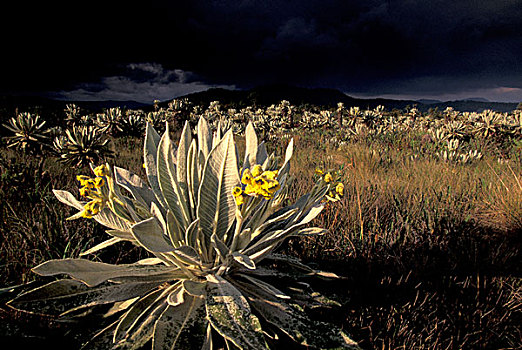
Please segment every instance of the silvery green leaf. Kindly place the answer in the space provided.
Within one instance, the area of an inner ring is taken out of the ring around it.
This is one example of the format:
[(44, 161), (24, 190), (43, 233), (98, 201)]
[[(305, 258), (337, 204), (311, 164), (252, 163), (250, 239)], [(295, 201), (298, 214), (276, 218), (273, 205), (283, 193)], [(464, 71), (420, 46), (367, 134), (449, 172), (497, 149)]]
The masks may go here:
[(142, 297), (134, 303), (130, 309), (120, 318), (116, 328), (113, 334), (113, 343), (116, 343), (123, 339), (129, 331), (136, 323), (139, 319), (139, 316), (151, 309), (160, 296), (164, 291), (159, 289), (153, 291)]
[(295, 214), (298, 210), (297, 208), (291, 209), (293, 208), (283, 208), (283, 209), (271, 215), (263, 224), (256, 228), (256, 229), (252, 235), (252, 240), (256, 239), (258, 236), (262, 237), (267, 232), (279, 229), (285, 224), (286, 219)]
[(189, 154), (191, 145), (193, 141), (189, 124), (187, 120), (183, 129), (177, 151), (177, 175), (176, 179), (181, 194), (179, 195), (186, 204), (184, 210), (188, 210), (189, 212), (187, 216), (191, 219), (188, 221), (192, 221), (195, 215), (195, 207), (192, 193), (189, 188), (189, 182), (188, 178), (189, 170)]
[(111, 236), (116, 237), (114, 238), (119, 238), (123, 240), (127, 240), (134, 241), (134, 238), (131, 233), (129, 228), (129, 231), (111, 230), (106, 230), (105, 232)]
[[(197, 348), (201, 347), (205, 340), (205, 334), (190, 334), (189, 331), (193, 325), (204, 319), (204, 302), (201, 298), (185, 295), (183, 302), (174, 306), (170, 305), (164, 311), (159, 318), (154, 327), (153, 346), (153, 350), (165, 350)], [(195, 340), (198, 344), (193, 344)], [(203, 326), (206, 327), (206, 321)]]
[(284, 175), (288, 174), (288, 173), (290, 169), (290, 161), (292, 157), (293, 153), (293, 147), (294, 143), (293, 138), (292, 138), (287, 147), (285, 154), (285, 159), (282, 165), (279, 170), (278, 176), (278, 180), (280, 180)]
[(123, 241), (124, 239), (116, 237), (112, 238), (104, 241), (85, 251), (81, 253), (80, 252), (80, 256), (84, 256), (90, 254), (91, 254), (107, 247), (119, 242)]
[(212, 138), (210, 128), (205, 118), (201, 117), (198, 122), (197, 128), (198, 148), (202, 155), (205, 160), (207, 158), (211, 150), (212, 144)]
[(218, 125), (212, 139), (212, 148), (214, 148), (219, 142), (222, 138), (222, 134), (221, 121), (218, 121)]
[(171, 242), (174, 247), (179, 246), (184, 243), (183, 242), (184, 237), (183, 236), (183, 229), (182, 229), (180, 224), (176, 218), (169, 209), (167, 212), (167, 232)]
[(244, 255), (238, 252), (233, 252), (232, 255), (235, 261), (247, 268), (252, 270), (257, 268), (254, 262), (246, 255)]
[(249, 122), (245, 130), (245, 138), (246, 144), (245, 155), (243, 165), (243, 170), (251, 167), (256, 164), (256, 158), (258, 146), (258, 141), (256, 133), (252, 122)]
[(357, 344), (347, 336), (338, 328), (331, 324), (320, 322), (311, 321), (304, 312), (292, 307), (281, 300), (275, 297), (269, 292), (263, 289), (257, 289), (253, 288), (249, 285), (236, 281), (235, 284), (243, 293), (249, 297), (250, 305), (267, 321), (278, 328), (296, 341), (306, 346), (310, 346), (321, 349), (345, 349), (360, 350)]
[(211, 238), (211, 242), (212, 246), (220, 258), (222, 262), (225, 262), (228, 255), (229, 255), (230, 251), (229, 247), (221, 240), (219, 238), (216, 234), (212, 234)]
[(262, 164), (262, 167), (263, 169), (274, 170), (275, 164), (276, 166), (275, 156), (273, 153), (269, 155)]
[[(244, 254), (248, 254), (253, 261), (259, 261), (273, 251), (285, 239), (295, 234), (295, 232), (311, 221), (313, 219), (321, 212), (324, 207), (324, 204), (318, 204), (310, 209), (304, 217), (300, 218), (298, 223), (291, 226), (282, 231), (278, 230), (265, 234), (261, 239), (244, 250)], [(304, 232), (320, 232), (312, 230)]]
[(185, 243), (190, 246), (192, 247), (196, 247), (198, 245), (196, 245), (199, 227), (198, 224), (200, 219), (196, 219), (190, 224), (185, 233)]
[(97, 333), (85, 344), (79, 350), (91, 350), (108, 349), (113, 347), (113, 335), (119, 321), (119, 319)]
[(154, 194), (151, 188), (137, 175), (125, 169), (114, 166), (114, 170), (115, 180), (119, 185), (123, 187), (131, 193), (136, 200), (142, 202), (146, 208), (149, 208), (152, 202), (158, 203)]
[(258, 146), (256, 156), (256, 164), (264, 164), (267, 159), (268, 159), (268, 155), (265, 142), (264, 141), (259, 144)]
[(151, 203), (151, 213), (158, 221), (160, 225), (162, 232), (166, 233), (167, 231), (167, 224), (165, 218), (156, 203), (152, 202), (154, 203)]
[(116, 277), (129, 276), (147, 276), (160, 274), (176, 269), (163, 265), (156, 266), (152, 265), (140, 265), (134, 264), (116, 265), (99, 262), (95, 262), (84, 259), (70, 259), (50, 260), (45, 262), (32, 269), (33, 272), (43, 276), (52, 276), (60, 274), (65, 274), (75, 279), (83, 282), (88, 286), (93, 287), (108, 280)]
[(187, 169), (187, 184), (190, 204), (193, 211), (195, 211), (197, 194), (198, 194), (200, 174), (202, 170), (199, 169), (198, 164), (199, 166), (198, 156), (197, 143), (195, 139), (193, 139), (188, 152)]
[(154, 304), (156, 307), (150, 311), (147, 316), (140, 319), (138, 324), (135, 325), (128, 335), (115, 346), (114, 349), (123, 350), (136, 350), (140, 349), (153, 337), (154, 331), (154, 327), (158, 319), (161, 315), (169, 306), (165, 298)]
[(137, 242), (150, 252), (154, 253), (171, 252), (174, 248), (165, 235), (162, 230), (158, 220), (154, 217), (148, 219), (135, 224), (131, 227), (131, 231), (133, 235)]
[(207, 283), (206, 281), (202, 282), (193, 280), (186, 279), (182, 281), (183, 290), (188, 294), (195, 297), (204, 298), (206, 295), (206, 289)]
[(114, 230), (126, 232), (130, 232), (130, 228), (131, 224), (127, 221), (121, 218), (115, 214), (107, 208), (105, 208), (97, 214), (93, 216), (93, 219), (103, 225)]
[(79, 210), (83, 210), (83, 208), (86, 202), (82, 202), (76, 199), (70, 192), (62, 190), (54, 190), (53, 188), (53, 192), (59, 201), (65, 204), (75, 208)]
[(166, 204), (161, 193), (161, 190), (159, 185), (156, 160), (158, 151), (158, 146), (161, 139), (159, 135), (154, 129), (150, 123), (147, 123), (146, 128), (145, 140), (144, 147), (144, 163), (147, 176), (150, 185), (155, 195), (161, 206), (166, 207)]
[(211, 350), (215, 347), (213, 347), (212, 332), (212, 327), (210, 323), (207, 326), (206, 336), (203, 344), (201, 348), (201, 350)]
[(167, 301), (170, 306), (174, 306), (179, 305), (184, 302), (184, 292), (185, 292), (181, 284), (179, 282), (179, 286), (171, 291), (168, 295), (167, 297)]
[(241, 252), (244, 248), (248, 246), (252, 239), (252, 232), (251, 228), (248, 228), (244, 229), (240, 232), (237, 245), (237, 250)]
[(252, 276), (249, 275), (245, 273), (246, 274), (238, 274), (242, 277), (248, 280), (253, 286), (254, 290), (259, 288), (272, 295), (278, 298), (283, 299), (290, 299), (290, 297), (272, 285)]
[[(307, 273), (313, 273), (315, 270), (310, 267), (306, 265), (298, 259), (294, 257), (286, 255), (280, 254), (271, 254), (265, 258), (266, 261), (271, 262), (279, 263), (283, 263), (287, 265), (291, 268), (294, 268), (303, 271)], [(286, 271), (289, 268), (285, 268)]]
[(208, 275), (206, 306), (207, 318), (217, 332), (235, 345), (244, 350), (249, 349), (255, 350), (267, 348), (259, 320), (252, 313), (245, 297), (231, 284), (220, 276), (216, 276)]
[(192, 247), (185, 245), (184, 245), (174, 249), (173, 248), (172, 252), (176, 257), (179, 260), (187, 264), (200, 266), (202, 264), (201, 257), (197, 251)]
[(140, 297), (137, 297), (123, 301), (115, 302), (107, 312), (103, 313), (103, 318), (111, 317), (112, 316), (126, 310), (134, 304)]
[(236, 204), (232, 194), (233, 188), (240, 183), (234, 143), (231, 131), (229, 131), (217, 146), (210, 153), (205, 166), (199, 190), (198, 201), (197, 216), (200, 220), (199, 227), (206, 237), (210, 237), (215, 233), (221, 240), (233, 224), (235, 218)]
[(163, 261), (161, 259), (157, 258), (144, 258), (146, 259), (142, 259), (136, 262), (136, 264), (143, 265), (152, 265), (161, 264)]
[(15, 308), (34, 313), (41, 314), (59, 315), (68, 312), (97, 305), (106, 304), (129, 299), (139, 296), (157, 287), (162, 282), (136, 283), (115, 284), (107, 285), (101, 285), (91, 288), (87, 287), (83, 282), (72, 280), (58, 280), (20, 295), (8, 303)]
[(182, 132), (178, 146), (177, 153), (177, 181), (180, 183), (187, 183), (188, 166), (188, 157), (190, 148), (192, 141), (192, 137), (189, 123), (186, 121)]
[(167, 205), (180, 224), (184, 231), (188, 225), (188, 214), (184, 207), (186, 204), (180, 196), (180, 192), (177, 181), (175, 152), (169, 136), (169, 128), (167, 127), (165, 132), (162, 137), (158, 146), (157, 161), (157, 166), (158, 182)]
[(100, 214), (109, 216), (112, 215), (119, 218), (125, 222), (136, 222), (137, 216), (132, 208), (126, 200), (122, 201), (118, 198), (113, 197), (109, 198), (108, 207), (103, 209), (102, 211), (93, 217), (95, 218), (100, 216)]

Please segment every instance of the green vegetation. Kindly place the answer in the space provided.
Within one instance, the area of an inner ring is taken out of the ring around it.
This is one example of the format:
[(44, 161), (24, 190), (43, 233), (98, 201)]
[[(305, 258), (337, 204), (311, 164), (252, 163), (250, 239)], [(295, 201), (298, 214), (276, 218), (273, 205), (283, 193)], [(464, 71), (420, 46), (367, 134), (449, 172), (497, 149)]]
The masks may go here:
[[(316, 167), (341, 174), (345, 196), (335, 203), (327, 202), (312, 224), (329, 230), (324, 235), (292, 238), (280, 246), (279, 256), (299, 258), (314, 269), (332, 271), (343, 278), (330, 280), (306, 279), (301, 281), (334, 302), (317, 307), (305, 306), (302, 312), (317, 322), (331, 322), (348, 334), (363, 348), (487, 349), (492, 348), (519, 348), (521, 336), (520, 234), (522, 230), (522, 140), (520, 111), (506, 112), (461, 113), (451, 109), (425, 114), (413, 108), (402, 111), (386, 111), (379, 107), (368, 111), (341, 106), (326, 111), (314, 106), (296, 106), (286, 103), (260, 109), (252, 107), (236, 110), (214, 103), (208, 108), (186, 102), (153, 111), (148, 117), (169, 122), (172, 137), (180, 135), (184, 119), (195, 129), (200, 116), (204, 116), (215, 131), (220, 124), (235, 132), (240, 155), (250, 146), (243, 140), (248, 120), (275, 153), (276, 162), (282, 165), (290, 138), (294, 138), (295, 151), (290, 163), (294, 179), (286, 185), (289, 205), (312, 190)], [(53, 188), (78, 193), (76, 174), (89, 174), (89, 168), (82, 164), (74, 169), (62, 166), (56, 158), (50, 158), (42, 165), (38, 156), (3, 147), (0, 157), (0, 218), (2, 285), (8, 286), (31, 281), (36, 287), (51, 280), (31, 274), (30, 269), (50, 259), (79, 258), (81, 253), (106, 240), (104, 229), (92, 220), (65, 221), (74, 213), (59, 203), (52, 193)], [(93, 326), (110, 325), (110, 317), (103, 320), (93, 315), (113, 313), (118, 309), (98, 306), (80, 323), (72, 317), (66, 325), (17, 315), (4, 308), (2, 314), (9, 327), (1, 331), (6, 334), (19, 327), (15, 333), (42, 336), (51, 330), (54, 335), (68, 334), (64, 341), (73, 349), (90, 338), (84, 329), (90, 321)], [(144, 180), (148, 171), (143, 168), (141, 139), (123, 132), (110, 139), (117, 156), (110, 163), (130, 170)], [(130, 242), (121, 242), (89, 255), (90, 260), (114, 264), (128, 264), (153, 257)], [(12, 299), (26, 287), (2, 290), (2, 301)], [(279, 334), (279, 344), (291, 344), (289, 334)], [(78, 118), (97, 127), (96, 116)], [(145, 123), (146, 112), (131, 111)], [(103, 154), (95, 165), (105, 162)], [(259, 318), (264, 330), (267, 323)]]

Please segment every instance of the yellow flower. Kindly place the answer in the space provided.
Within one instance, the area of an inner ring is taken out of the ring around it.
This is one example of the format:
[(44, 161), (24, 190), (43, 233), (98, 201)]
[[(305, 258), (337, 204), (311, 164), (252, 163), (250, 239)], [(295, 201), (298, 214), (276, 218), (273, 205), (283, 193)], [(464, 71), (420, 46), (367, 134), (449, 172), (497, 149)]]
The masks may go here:
[(236, 197), (242, 194), (242, 190), (241, 188), (236, 186), (235, 188), (234, 186), (233, 192), (234, 193), (232, 193), (234, 197)]
[(239, 196), (235, 196), (235, 201), (237, 206), (238, 206), (242, 205), (245, 201), (245, 197), (242, 195), (237, 195)]
[(262, 166), (258, 164), (256, 164), (252, 169), (251, 173), (253, 177), (257, 177), (261, 175), (263, 172)]
[(327, 173), (324, 177), (324, 181), (327, 182), (331, 182), (333, 179), (333, 175), (332, 177), (331, 173)]
[(280, 189), (280, 185), (277, 180), (278, 170), (268, 171), (263, 171), (261, 165), (255, 165), (250, 172), (248, 168), (243, 172), (242, 181), (243, 184), (247, 185), (243, 193), (250, 196), (260, 196), (268, 200), (272, 198), (275, 192)]
[(87, 187), (82, 187), (81, 189), (80, 187), (79, 193), (80, 191), (80, 195), (85, 197), (90, 195), (91, 189)]
[(241, 182), (246, 185), (249, 185), (251, 183), (252, 179), (252, 175), (249, 169), (245, 169), (242, 176)]
[(92, 188), (94, 185), (94, 183), (92, 179), (86, 176), (82, 175), (77, 175), (76, 178), (80, 183), (81, 186), (86, 186), (84, 187)]
[(245, 198), (244, 198), (242, 188), (235, 186), (232, 193), (236, 202), (237, 206), (238, 206), (244, 203), (245, 202)]
[(263, 172), (262, 176), (269, 180), (276, 180), (276, 178), (278, 174), (278, 170), (273, 170), (275, 171), (267, 171)]
[(335, 188), (336, 193), (340, 195), (338, 196), (344, 196), (344, 184), (342, 183), (338, 183), (336, 187)]
[(98, 199), (92, 201), (85, 204), (84, 209), (81, 216), (85, 218), (92, 218), (92, 217), (100, 212), (103, 206), (103, 201)]
[(102, 177), (97, 177), (94, 182), (94, 187), (98, 189), (104, 186), (105, 182), (104, 178)]
[(107, 166), (105, 165), (101, 165), (97, 167), (96, 167), (93, 171), (96, 176), (108, 176), (109, 174), (109, 170)]
[(324, 173), (324, 172), (321, 168), (317, 167), (315, 169), (315, 174), (318, 175), (323, 175)]

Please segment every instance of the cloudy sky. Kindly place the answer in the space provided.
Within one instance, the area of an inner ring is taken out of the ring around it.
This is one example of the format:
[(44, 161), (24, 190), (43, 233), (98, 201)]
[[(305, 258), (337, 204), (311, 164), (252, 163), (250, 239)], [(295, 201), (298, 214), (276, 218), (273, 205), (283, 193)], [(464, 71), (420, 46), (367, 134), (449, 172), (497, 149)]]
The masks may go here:
[(446, 100), (474, 97), (481, 97), (497, 101), (522, 101), (522, 0), (371, 0), (197, 1), (161, 1), (133, 2), (91, 0), (87, 2), (69, 2), (69, 6), (40, 1), (19, 1), (0, 11), (0, 27), (2, 38), (0, 94), (36, 94), (65, 99), (128, 99), (150, 102), (154, 99), (166, 100), (191, 92), (204, 90), (210, 87), (245, 88), (274, 83), (283, 83), (307, 87), (330, 87), (358, 97), (431, 98)]

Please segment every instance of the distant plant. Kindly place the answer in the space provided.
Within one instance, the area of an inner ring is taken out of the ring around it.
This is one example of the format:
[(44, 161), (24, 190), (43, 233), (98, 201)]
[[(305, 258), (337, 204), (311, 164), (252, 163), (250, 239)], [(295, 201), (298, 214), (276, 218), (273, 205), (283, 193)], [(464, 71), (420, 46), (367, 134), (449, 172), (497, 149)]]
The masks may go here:
[(96, 124), (99, 129), (104, 133), (106, 133), (112, 136), (115, 136), (123, 132), (122, 121), (122, 112), (120, 108), (116, 107), (117, 108), (109, 108), (103, 113), (97, 115), (97, 120)]
[(108, 146), (109, 141), (95, 126), (74, 126), (65, 131), (65, 136), (59, 136), (54, 139), (53, 145), (53, 149), (60, 161), (68, 165), (77, 166), (86, 166), (92, 163), (97, 163), (104, 159), (112, 157), (113, 153)]
[(80, 124), (81, 116), (81, 111), (80, 107), (74, 104), (67, 104), (65, 109), (64, 111), (66, 116), (65, 120), (68, 125), (76, 125)]
[[(93, 338), (87, 346), (93, 348), (138, 349), (151, 340), (153, 349), (211, 349), (225, 346), (229, 349), (265, 349), (283, 334), (304, 345), (316, 348), (359, 349), (337, 326), (311, 320), (303, 309), (313, 308), (329, 302), (299, 281), (304, 276), (336, 277), (313, 269), (294, 258), (274, 253), (287, 237), (321, 234), (327, 230), (307, 226), (323, 209), (325, 196), (331, 192), (334, 179), (332, 175), (321, 177), (310, 192), (299, 198), (293, 205), (286, 206), (293, 141), (288, 145), (283, 164), (278, 168), (273, 155), (268, 155), (264, 142), (259, 144), (251, 123), (246, 130), (246, 149), (242, 168), (238, 163), (236, 147), (231, 130), (223, 135), (219, 127), (213, 135), (206, 120), (201, 117), (197, 129), (197, 139), (192, 139), (189, 124), (185, 124), (177, 149), (170, 139), (168, 127), (161, 137), (151, 126), (147, 126), (144, 149), (144, 165), (149, 182), (148, 186), (136, 175), (124, 169), (102, 165), (93, 169), (95, 177), (78, 176), (81, 185), (80, 194), (85, 200), (78, 200), (68, 191), (54, 191), (59, 200), (79, 210), (72, 218), (92, 218), (110, 229), (111, 238), (83, 253), (89, 254), (121, 241), (129, 241), (151, 253), (153, 257), (132, 264), (114, 265), (82, 259), (51, 260), (32, 269), (42, 276), (67, 275), (74, 279), (61, 279), (21, 294), (9, 303), (12, 307), (39, 313), (72, 316), (84, 313), (87, 308), (105, 304), (114, 304), (111, 312), (119, 312), (119, 318)], [(336, 184), (335, 194), (342, 194), (342, 189)]]
[(9, 120), (7, 124), (2, 125), (15, 134), (14, 135), (6, 137), (8, 147), (17, 149), (29, 154), (41, 153), (43, 144), (48, 140), (49, 129), (45, 128), (46, 121), (41, 121), (39, 115), (33, 115), (30, 113), (20, 113), (16, 118), (14, 117)]
[(143, 136), (145, 129), (145, 120), (140, 114), (129, 113), (121, 119), (120, 122), (121, 130), (122, 128), (121, 134), (125, 136)]

